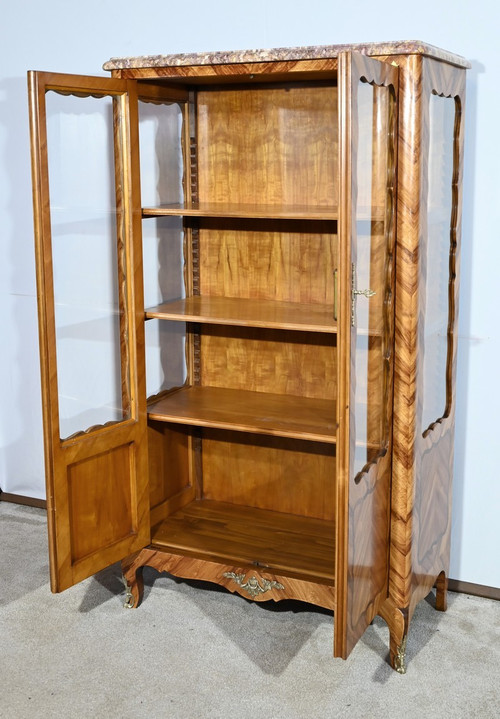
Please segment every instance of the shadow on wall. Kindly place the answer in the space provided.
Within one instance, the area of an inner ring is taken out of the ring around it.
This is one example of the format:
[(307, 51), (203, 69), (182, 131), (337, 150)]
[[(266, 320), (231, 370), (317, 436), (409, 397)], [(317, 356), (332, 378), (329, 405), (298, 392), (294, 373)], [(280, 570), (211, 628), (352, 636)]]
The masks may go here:
[[(485, 72), (485, 68), (480, 62), (473, 60), (471, 69), (467, 71), (464, 164), (460, 282), (459, 331), (456, 402), (456, 423), (451, 548), (450, 577), (457, 579), (463, 579), (460, 575), (460, 558), (462, 554), (462, 532), (464, 513), (465, 456), (466, 450), (469, 380), (470, 349), (473, 344), (482, 340), (471, 336), (472, 269), (474, 252), (473, 232), (474, 220), (473, 213), (476, 182), (477, 107), (479, 75)], [(477, 242), (475, 248), (476, 253), (478, 249)]]
[(0, 426), (1, 430), (0, 451), (0, 485), (3, 491), (40, 498), (44, 497), (43, 447), (36, 302), (29, 136), (27, 82), (25, 77), (5, 78), (0, 84), (0, 139), (3, 135), (0, 165), (0, 222), (2, 229), (0, 233), (1, 262), (0, 273), (1, 320), (0, 367), (3, 377), (0, 405)]
[[(61, 433), (65, 436), (115, 417), (113, 413), (121, 409), (120, 363), (116, 290), (113, 280), (116, 263), (115, 228), (102, 228), (114, 215), (113, 131), (110, 98), (75, 98), (48, 93), (47, 98), (47, 117), (52, 205), (62, 210), (70, 209), (71, 223), (62, 211), (60, 223), (53, 215), (52, 244), (57, 263), (54, 274), (57, 305), (58, 344)], [(2, 347), (1, 366), (8, 381), (3, 387), (0, 421), (3, 433), (0, 486), (4, 491), (43, 498), (43, 452), (32, 208), (27, 83), (24, 77), (4, 80), (0, 87), (3, 97), (4, 167), (7, 171), (2, 179), (1, 195), (4, 199), (2, 283)], [(164, 331), (160, 341), (156, 338), (159, 379), (175, 384), (183, 383), (184, 339), (175, 335), (172, 361), (172, 338), (168, 337), (169, 352), (166, 358)], [(166, 261), (162, 254), (172, 227), (158, 233), (153, 251), (158, 253), (155, 273), (147, 280), (156, 284), (158, 268)], [(179, 242), (174, 242), (177, 283), (182, 282), (182, 237)], [(94, 416), (94, 408), (102, 405), (110, 416)], [(170, 173), (165, 182), (180, 186), (181, 180)], [(158, 302), (166, 298), (162, 286)]]

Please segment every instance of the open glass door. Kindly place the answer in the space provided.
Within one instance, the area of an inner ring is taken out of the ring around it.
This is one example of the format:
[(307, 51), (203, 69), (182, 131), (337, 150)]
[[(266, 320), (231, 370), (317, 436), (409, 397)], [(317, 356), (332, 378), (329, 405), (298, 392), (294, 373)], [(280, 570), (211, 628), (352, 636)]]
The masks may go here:
[(393, 344), (393, 256), (395, 236), (395, 198), (398, 68), (355, 53), (342, 53), (339, 58), (341, 208), (339, 222), (341, 287), (339, 326), (339, 413), (337, 506), (338, 510), (336, 577), (335, 655), (346, 657), (371, 621), (387, 595), (388, 577), (391, 468), (391, 431)]
[(121, 80), (29, 72), (29, 85), (37, 274), (51, 580), (52, 591), (60, 591), (147, 545), (150, 537), (147, 474), (146, 405), (144, 358), (143, 300), (136, 83)]

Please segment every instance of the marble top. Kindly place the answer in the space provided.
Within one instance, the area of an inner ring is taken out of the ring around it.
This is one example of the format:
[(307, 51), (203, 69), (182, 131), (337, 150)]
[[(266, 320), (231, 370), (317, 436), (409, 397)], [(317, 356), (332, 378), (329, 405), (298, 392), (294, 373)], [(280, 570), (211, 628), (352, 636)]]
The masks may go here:
[(161, 67), (188, 66), (284, 61), (310, 60), (334, 58), (342, 51), (351, 50), (373, 56), (418, 54), (436, 58), (461, 67), (469, 68), (470, 64), (462, 57), (425, 43), (418, 41), (392, 41), (390, 42), (349, 44), (249, 50), (142, 56), (134, 57), (112, 58), (102, 66), (106, 70), (139, 69)]

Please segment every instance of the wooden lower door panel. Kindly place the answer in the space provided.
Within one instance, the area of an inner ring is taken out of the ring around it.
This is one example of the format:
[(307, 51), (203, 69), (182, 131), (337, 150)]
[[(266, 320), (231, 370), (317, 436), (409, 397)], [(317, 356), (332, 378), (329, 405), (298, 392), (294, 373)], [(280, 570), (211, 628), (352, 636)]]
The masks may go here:
[[(100, 547), (116, 543), (133, 533), (135, 529), (135, 523), (132, 511), (132, 483), (122, 480), (131, 474), (130, 465), (134, 462), (133, 449), (129, 444), (67, 466), (68, 493), (71, 522), (71, 562), (75, 563), (94, 553)], [(108, 481), (101, 481), (104, 476)]]
[(59, 569), (58, 581), (53, 584), (53, 591), (60, 591), (96, 572), (148, 543), (150, 538), (149, 527), (148, 504), (146, 494), (147, 486), (144, 481), (145, 455), (142, 446), (138, 448), (133, 436), (134, 428), (130, 432), (126, 427), (114, 431), (119, 433), (125, 441), (116, 443), (114, 447), (106, 447), (107, 442), (101, 436), (93, 441), (85, 436), (73, 444), (69, 443), (59, 450), (61, 457), (55, 476), (58, 502), (56, 510), (53, 497), (49, 497), (49, 520), (52, 526), (56, 521), (53, 548)]

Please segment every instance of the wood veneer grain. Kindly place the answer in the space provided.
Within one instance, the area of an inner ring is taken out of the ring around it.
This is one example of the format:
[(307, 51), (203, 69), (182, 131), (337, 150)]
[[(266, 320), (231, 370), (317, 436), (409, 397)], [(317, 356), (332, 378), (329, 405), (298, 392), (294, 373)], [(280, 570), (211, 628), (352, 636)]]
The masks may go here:
[[(201, 558), (187, 553), (170, 552), (166, 549), (145, 548), (140, 552), (122, 561), (122, 570), (130, 592), (126, 605), (131, 608), (137, 607), (142, 599), (143, 588), (142, 571), (144, 566), (151, 566), (160, 572), (165, 571), (171, 573), (175, 576), (200, 581), (214, 582), (234, 593), (238, 593), (247, 599), (259, 602), (293, 599), (314, 604), (331, 610), (335, 609), (335, 589), (333, 582), (316, 578), (312, 579), (284, 571), (273, 571), (250, 565), (229, 563), (222, 560), (213, 561), (205, 556)], [(263, 591), (250, 595), (245, 585), (249, 582), (258, 582)], [(235, 577), (242, 577), (240, 582), (235, 582)]]
[(280, 437), (264, 437), (238, 432), (204, 429), (202, 435), (201, 468), (203, 481), (202, 494), (203, 498), (326, 520), (334, 522), (336, 514), (335, 507), (335, 445)]
[[(301, 397), (323, 401), (336, 401), (335, 373), (336, 369), (336, 336), (331, 334), (308, 333), (269, 329), (230, 327), (215, 325), (203, 325), (201, 336), (201, 385), (291, 396), (290, 409), (293, 417), (294, 397)], [(327, 421), (326, 406), (317, 417), (319, 422)], [(304, 418), (309, 422), (309, 413), (307, 409)]]
[(381, 612), (388, 622), (391, 634), (391, 660), (396, 666), (398, 653), (404, 645), (416, 604), (429, 593), (437, 579), (439, 586), (439, 607), (446, 607), (446, 581), (448, 576), (451, 524), (451, 488), (455, 402), (454, 391), (456, 370), (460, 225), (463, 161), (463, 117), (455, 123), (453, 187), (449, 188), (453, 198), (453, 211), (450, 221), (450, 269), (455, 281), (448, 283), (450, 310), (448, 333), (447, 395), (450, 400), (446, 416), (422, 434), (422, 358), (425, 347), (423, 300), (425, 295), (427, 226), (427, 201), (429, 162), (429, 105), (431, 94), (454, 99), (463, 114), (465, 99), (465, 72), (449, 65), (412, 56), (400, 59), (401, 116), (405, 118), (399, 129), (398, 208), (397, 218), (395, 362), (393, 432), (394, 432), (389, 596)]
[(200, 295), (205, 296), (219, 296), (262, 299), (310, 304), (315, 303), (334, 306), (334, 270), (338, 265), (337, 232), (334, 223), (278, 220), (265, 222), (255, 220), (221, 219), (208, 218), (200, 222), (199, 234), (200, 248)]

